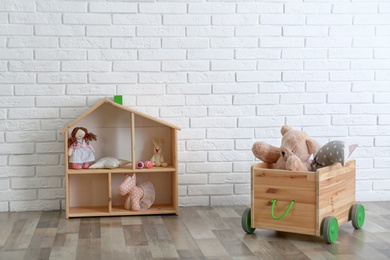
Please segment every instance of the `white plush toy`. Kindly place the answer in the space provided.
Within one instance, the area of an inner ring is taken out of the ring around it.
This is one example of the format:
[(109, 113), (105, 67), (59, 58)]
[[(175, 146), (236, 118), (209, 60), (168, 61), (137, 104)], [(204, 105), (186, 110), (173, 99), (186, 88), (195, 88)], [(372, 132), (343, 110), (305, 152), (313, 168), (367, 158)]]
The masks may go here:
[(164, 159), (162, 151), (162, 147), (165, 143), (165, 140), (163, 139), (154, 139), (152, 140), (154, 147), (154, 154), (151, 159), (153, 166), (160, 166), (164, 167), (168, 166), (168, 163), (165, 162)]

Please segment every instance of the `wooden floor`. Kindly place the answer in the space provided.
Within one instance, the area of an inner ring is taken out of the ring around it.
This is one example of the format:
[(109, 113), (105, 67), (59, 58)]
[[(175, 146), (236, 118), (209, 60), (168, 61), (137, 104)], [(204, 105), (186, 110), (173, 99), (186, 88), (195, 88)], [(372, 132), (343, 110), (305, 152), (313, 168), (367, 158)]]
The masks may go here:
[(0, 213), (0, 259), (78, 259), (82, 260), (131, 259), (173, 259), (177, 258), (198, 259), (349, 259), (390, 259), (390, 202), (365, 202), (366, 214), (366, 220), (362, 229), (356, 231), (349, 222), (340, 227), (338, 240), (333, 244), (329, 245), (324, 242), (323, 238), (319, 237), (257, 229), (253, 234), (246, 234), (241, 227), (241, 215), (246, 207), (181, 207), (179, 216), (108, 217), (104, 218), (79, 218), (66, 220), (62, 211), (43, 212)]

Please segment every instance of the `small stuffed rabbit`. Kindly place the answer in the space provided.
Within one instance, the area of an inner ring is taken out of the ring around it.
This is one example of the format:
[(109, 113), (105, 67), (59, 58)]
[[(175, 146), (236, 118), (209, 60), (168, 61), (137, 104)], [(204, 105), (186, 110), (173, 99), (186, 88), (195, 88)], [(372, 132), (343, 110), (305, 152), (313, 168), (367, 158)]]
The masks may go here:
[(153, 166), (160, 166), (164, 167), (168, 166), (168, 163), (165, 162), (164, 159), (162, 152), (162, 147), (165, 143), (165, 140), (163, 139), (154, 139), (152, 140), (154, 147), (154, 154), (151, 159)]

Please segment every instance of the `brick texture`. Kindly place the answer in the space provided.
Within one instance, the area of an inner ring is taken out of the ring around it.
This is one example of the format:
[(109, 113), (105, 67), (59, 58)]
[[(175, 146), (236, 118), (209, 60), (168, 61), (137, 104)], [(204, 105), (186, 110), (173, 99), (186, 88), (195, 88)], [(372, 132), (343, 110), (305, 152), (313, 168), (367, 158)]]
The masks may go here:
[(280, 141), (279, 129), (284, 123), (305, 130), (320, 142), (337, 139), (359, 144), (352, 157), (357, 160), (357, 200), (390, 200), (389, 150), (390, 136), (390, 7), (384, 0), (362, 1), (245, 1), (215, 0), (85, 1), (41, 1), (3, 0), (0, 6), (0, 211), (43, 210), (55, 210), (64, 208), (63, 138), (58, 131), (105, 96), (123, 95), (124, 104), (149, 114), (179, 125), (183, 128), (179, 135), (179, 204), (183, 206), (206, 206), (250, 204), (250, 166), (256, 161), (251, 152), (251, 146), (258, 139), (277, 145)]

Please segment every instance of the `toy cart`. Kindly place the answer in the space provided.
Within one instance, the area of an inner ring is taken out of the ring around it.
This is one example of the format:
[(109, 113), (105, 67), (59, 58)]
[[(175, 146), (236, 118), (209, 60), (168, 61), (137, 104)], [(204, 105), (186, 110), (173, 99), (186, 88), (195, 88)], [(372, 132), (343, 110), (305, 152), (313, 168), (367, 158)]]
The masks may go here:
[(358, 229), (363, 226), (365, 217), (365, 210), (362, 204), (355, 204), (356, 176), (356, 162), (352, 160), (347, 162), (345, 166), (338, 164), (319, 169), (315, 172), (301, 172), (273, 169), (273, 164), (267, 163), (254, 164), (251, 168), (251, 208), (247, 208), (242, 215), (241, 224), (245, 232), (252, 233), (257, 228), (319, 236), (323, 236), (326, 243), (334, 243), (337, 239), (339, 226), (351, 220), (354, 228)]

